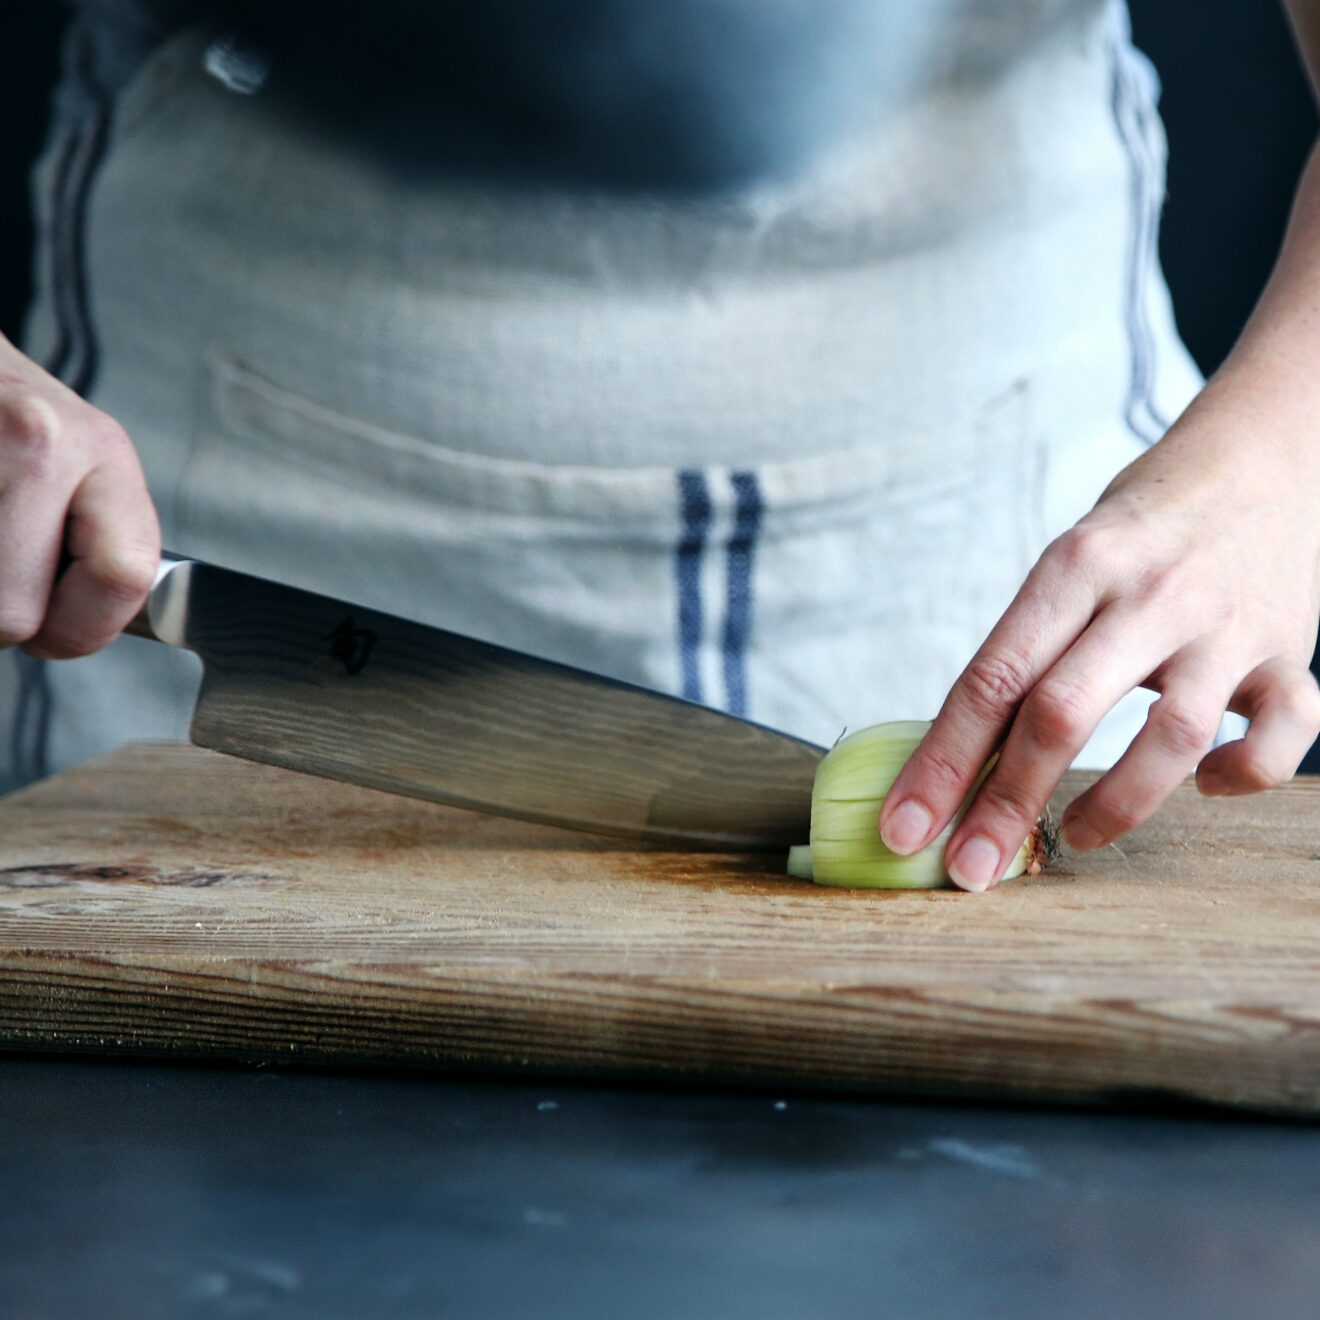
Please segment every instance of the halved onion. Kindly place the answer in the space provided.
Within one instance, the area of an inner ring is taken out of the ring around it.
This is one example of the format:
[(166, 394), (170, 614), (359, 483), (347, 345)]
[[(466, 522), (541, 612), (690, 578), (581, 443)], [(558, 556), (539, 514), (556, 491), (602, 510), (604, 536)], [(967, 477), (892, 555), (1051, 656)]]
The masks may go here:
[[(788, 874), (827, 886), (897, 889), (929, 889), (950, 884), (945, 863), (945, 848), (978, 788), (994, 764), (994, 758), (985, 766), (956, 816), (924, 850), (906, 858), (893, 853), (880, 841), (878, 816), (889, 789), (931, 725), (924, 721), (901, 721), (872, 726), (842, 738), (821, 761), (814, 780), (809, 845), (794, 847), (789, 853)], [(1055, 833), (1047, 812), (1006, 867), (1001, 879), (1038, 873), (1053, 854)]]

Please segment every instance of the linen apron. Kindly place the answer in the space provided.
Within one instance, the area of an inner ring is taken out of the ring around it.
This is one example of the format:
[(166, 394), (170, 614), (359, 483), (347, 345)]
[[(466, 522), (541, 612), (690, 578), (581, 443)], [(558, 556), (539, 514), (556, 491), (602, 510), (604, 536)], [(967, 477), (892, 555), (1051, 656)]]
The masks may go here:
[[(127, 427), (142, 457), (171, 549), (719, 706), (827, 745), (846, 727), (932, 715), (1047, 543), (1087, 511), (1112, 476), (1159, 436), (1201, 384), (1175, 330), (1154, 247), (1165, 160), (1152, 69), (1132, 47), (1124, 8), (1101, 0), (932, 5), (923, 71), (794, 176), (703, 198), (659, 198), (403, 177), (322, 137), (279, 105), (212, 32), (184, 31), (156, 50), (116, 96), (53, 142), (36, 180), (46, 241), (27, 347)], [(184, 737), (200, 670), (194, 657), (126, 638), (94, 658), (51, 664), (0, 655), (10, 783), (67, 766), (130, 739)], [(1105, 722), (1078, 763), (1110, 765), (1138, 728), (1150, 694), (1134, 693)]]

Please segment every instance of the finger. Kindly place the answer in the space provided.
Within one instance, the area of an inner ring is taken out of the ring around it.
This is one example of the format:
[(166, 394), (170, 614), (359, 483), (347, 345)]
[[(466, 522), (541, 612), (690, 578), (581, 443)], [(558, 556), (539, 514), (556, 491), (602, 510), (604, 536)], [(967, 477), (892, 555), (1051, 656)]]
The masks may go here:
[(1245, 736), (1214, 749), (1201, 763), (1197, 775), (1198, 789), (1207, 796), (1239, 796), (1262, 791), (1289, 781), (1320, 732), (1320, 691), (1313, 676), (1301, 663), (1281, 656), (1259, 666), (1242, 681), (1229, 703), (1229, 709), (1251, 720)]
[(68, 487), (50, 479), (59, 420), (38, 401), (30, 401), (21, 408), (11, 400), (0, 408), (0, 552), (0, 647), (25, 643), (39, 631), (45, 615), (58, 560), (62, 529), (68, 500)]
[(981, 892), (998, 880), (1036, 823), (1058, 783), (1106, 713), (1124, 696), (1150, 675), (1168, 653), (1169, 645), (1161, 618), (1116, 605), (1104, 611), (1031, 692), (1017, 716), (1000, 755), (964, 818), (952, 835), (946, 853), (948, 873), (963, 888)]
[(1021, 702), (1092, 620), (1097, 604), (1096, 591), (1087, 577), (1073, 569), (1068, 555), (1060, 554), (1057, 559), (1043, 558), (951, 690), (932, 726), (893, 784), (878, 820), (883, 841), (892, 851), (906, 856), (925, 847), (956, 813), (1009, 726)]
[(0, 494), (0, 648), (27, 643), (40, 631), (47, 611), (58, 561), (64, 513), (62, 502), (48, 494), (14, 486)]
[(90, 654), (112, 640), (138, 612), (153, 584), (160, 557), (160, 534), (156, 514), (140, 472), (132, 464), (107, 464), (93, 470), (76, 490), (70, 505), (66, 544), (72, 561), (57, 582), (43, 626), (26, 649), (43, 658), (68, 658)]
[(1195, 767), (1212, 744), (1232, 692), (1234, 680), (1208, 649), (1181, 654), (1168, 668), (1161, 681), (1161, 695), (1151, 706), (1142, 729), (1114, 767), (1066, 808), (1062, 825), (1064, 839), (1071, 847), (1084, 851), (1110, 843), (1149, 818)]

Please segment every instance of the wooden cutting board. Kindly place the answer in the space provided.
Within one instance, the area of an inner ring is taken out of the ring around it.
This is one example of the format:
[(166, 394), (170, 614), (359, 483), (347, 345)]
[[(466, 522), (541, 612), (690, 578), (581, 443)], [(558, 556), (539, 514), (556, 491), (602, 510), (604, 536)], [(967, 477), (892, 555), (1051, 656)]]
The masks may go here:
[(1320, 778), (1252, 799), (1204, 801), (1188, 786), (1125, 844), (985, 894), (835, 891), (788, 878), (776, 857), (678, 854), (407, 801), (173, 745), (143, 745), (112, 755), (0, 802), (0, 1044), (10, 1047), (273, 1061), (540, 1070), (562, 1074), (1095, 1101), (1170, 1095), (1306, 1115), (1320, 1113)]

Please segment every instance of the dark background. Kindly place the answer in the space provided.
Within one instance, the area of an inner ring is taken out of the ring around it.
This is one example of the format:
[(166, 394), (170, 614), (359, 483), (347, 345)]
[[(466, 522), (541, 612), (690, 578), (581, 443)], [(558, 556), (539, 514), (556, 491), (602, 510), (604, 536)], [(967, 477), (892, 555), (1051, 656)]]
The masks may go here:
[[(1296, 178), (1316, 129), (1308, 87), (1296, 59), (1280, 6), (1262, 0), (1130, 0), (1137, 41), (1153, 59), (1165, 84), (1163, 110), (1170, 141), (1169, 191), (1162, 236), (1162, 254), (1184, 339), (1204, 371), (1213, 371), (1232, 344), (1263, 283), (1278, 246)], [(65, 8), (55, 0), (7, 0), (0, 44), (0, 332), (17, 335), (29, 289), (30, 226), (27, 213), (26, 174), (41, 139), (56, 62), (56, 46)], [(1319, 744), (1304, 768), (1320, 771)]]

